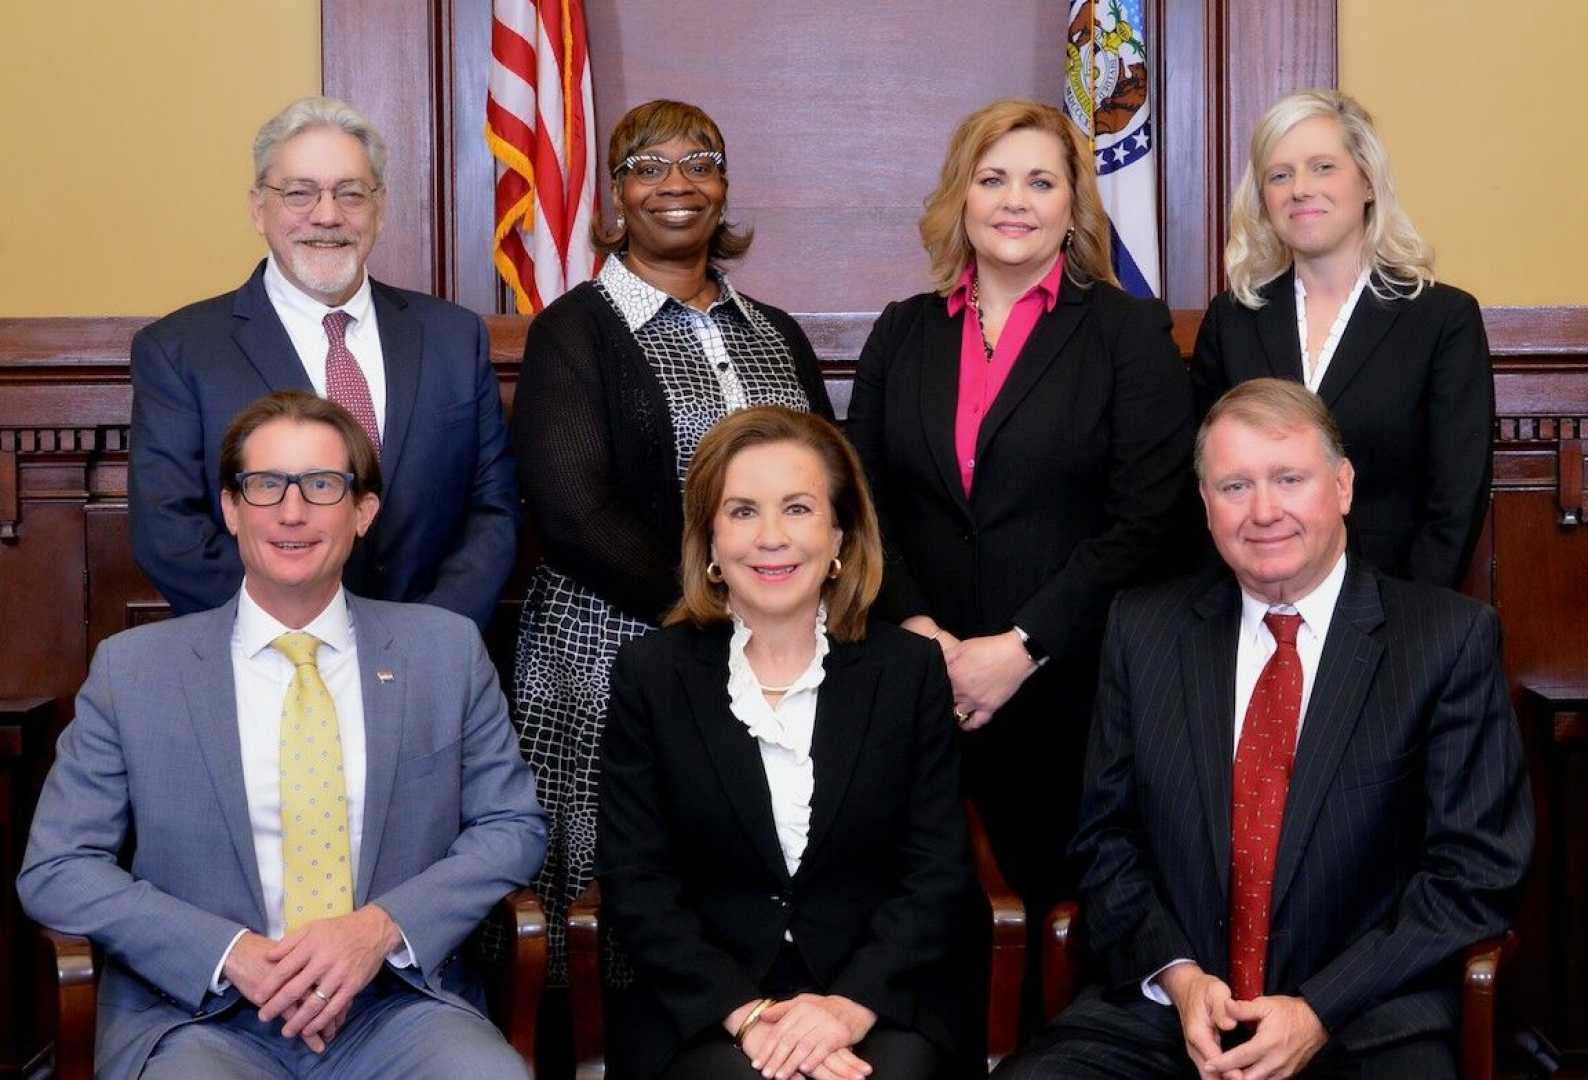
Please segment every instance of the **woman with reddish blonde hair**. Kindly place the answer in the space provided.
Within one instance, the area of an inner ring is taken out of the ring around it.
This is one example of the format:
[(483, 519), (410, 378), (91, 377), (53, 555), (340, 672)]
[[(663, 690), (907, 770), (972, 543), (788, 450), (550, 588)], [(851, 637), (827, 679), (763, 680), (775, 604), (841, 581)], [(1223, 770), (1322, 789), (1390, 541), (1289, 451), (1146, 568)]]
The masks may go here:
[(951, 138), (937, 189), (927, 198), (920, 225), (935, 289), (887, 306), (859, 358), (848, 428), (869, 473), (882, 524), (887, 564), (877, 613), (936, 641), (947, 659), (966, 760), (968, 793), (978, 802), (1003, 870), (1035, 913), (1067, 893), (1064, 853), (1073, 825), (1102, 625), (1113, 593), (1157, 568), (1189, 501), (1192, 398), (1164, 305), (1121, 292), (1110, 264), (1109, 232), (1086, 139), (1057, 109), (1030, 100), (999, 100), (964, 118)]
[(729, 415), (700, 442), (685, 487), (681, 598), (659, 632), (624, 646), (617, 658), (603, 751), (597, 858), (605, 923), (634, 967), (634, 985), (610, 995), (608, 1059), (613, 1075), (640, 1080), (808, 1075), (821, 1080), (946, 1080), (984, 1072), (985, 969), (979, 979), (968, 947), (988, 913), (971, 873), (949, 683), (940, 651), (922, 638), (866, 618), (883, 573), (879, 533), (861, 464), (831, 422), (784, 408), (762, 407)]

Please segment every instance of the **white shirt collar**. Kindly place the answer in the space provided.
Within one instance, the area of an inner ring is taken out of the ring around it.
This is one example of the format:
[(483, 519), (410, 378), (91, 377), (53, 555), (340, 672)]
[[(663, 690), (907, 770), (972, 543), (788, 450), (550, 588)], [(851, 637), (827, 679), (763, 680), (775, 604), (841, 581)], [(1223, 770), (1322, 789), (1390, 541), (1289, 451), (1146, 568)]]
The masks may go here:
[[(292, 630), (262, 608), (249, 594), (245, 584), (239, 591), (237, 614), (233, 632), (235, 641), (240, 644), (244, 655), (252, 659), (268, 648), (277, 637)], [(344, 588), (340, 587), (323, 610), (302, 629), (336, 652), (341, 652), (351, 647), (354, 638), (352, 620)]]
[(1326, 636), (1344, 580), (1347, 556), (1343, 552), (1329, 574), (1308, 594), (1288, 604), (1271, 604), (1242, 590), (1242, 632), (1254, 636), (1263, 625), (1263, 618), (1271, 610), (1283, 613), (1297, 613), (1302, 616), (1303, 626), (1321, 640)]
[[(1344, 306), (1348, 309), (1353, 307), (1362, 290), (1369, 282), (1372, 270), (1371, 265), (1362, 269), (1352, 289)], [(1308, 294), (1301, 275), (1293, 270), (1293, 278), (1295, 295), (1303, 301)]]
[(336, 307), (327, 306), (303, 291), (285, 277), (273, 252), (267, 255), (264, 282), (268, 298), (277, 311), (316, 324), (321, 324), (326, 314), (338, 310), (344, 311), (358, 324), (362, 324), (369, 314), (372, 304), (372, 292), (367, 269), (358, 288), (346, 302)]
[[(673, 297), (643, 279), (628, 269), (621, 258), (613, 254), (605, 260), (598, 278), (617, 307), (631, 332), (636, 332), (649, 321), (670, 301), (678, 303)], [(750, 316), (747, 306), (724, 274), (712, 269), (720, 288), (720, 296), (711, 306), (711, 311), (722, 304), (731, 302), (748, 322)]]
[(831, 648), (826, 625), (827, 611), (824, 601), (818, 608), (815, 624), (815, 651), (807, 668), (790, 683), (776, 710), (767, 702), (745, 651), (752, 635), (749, 626), (729, 609), (734, 628), (729, 644), (729, 691), (731, 712), (747, 726), (752, 736), (792, 751), (798, 762), (809, 756), (812, 729), (810, 725), (785, 725), (782, 713), (798, 695), (818, 689), (825, 677), (824, 660)]

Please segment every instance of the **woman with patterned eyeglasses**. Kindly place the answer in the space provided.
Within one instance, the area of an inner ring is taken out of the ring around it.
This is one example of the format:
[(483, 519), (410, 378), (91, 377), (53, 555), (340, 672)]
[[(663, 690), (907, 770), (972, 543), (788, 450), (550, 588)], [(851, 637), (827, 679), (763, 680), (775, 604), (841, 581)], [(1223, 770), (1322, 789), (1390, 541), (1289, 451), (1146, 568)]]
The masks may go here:
[(725, 215), (728, 178), (723, 137), (712, 119), (693, 105), (659, 99), (636, 107), (619, 120), (608, 144), (615, 221), (592, 229), (593, 243), (608, 255), (596, 280), (579, 285), (548, 306), (529, 326), (512, 424), (521, 487), (545, 560), (532, 577), (522, 614), (514, 674), (514, 696), (523, 752), (536, 771), (540, 798), (552, 822), (546, 863), (535, 884), (548, 910), (552, 985), (567, 980), (563, 915), (593, 874), (598, 754), (612, 661), (621, 645), (652, 630), (680, 596), (681, 485), (699, 439), (725, 414), (748, 406), (772, 404), (833, 416), (814, 353), (803, 332), (788, 314), (736, 292), (719, 267), (747, 251), (751, 234), (728, 224)]

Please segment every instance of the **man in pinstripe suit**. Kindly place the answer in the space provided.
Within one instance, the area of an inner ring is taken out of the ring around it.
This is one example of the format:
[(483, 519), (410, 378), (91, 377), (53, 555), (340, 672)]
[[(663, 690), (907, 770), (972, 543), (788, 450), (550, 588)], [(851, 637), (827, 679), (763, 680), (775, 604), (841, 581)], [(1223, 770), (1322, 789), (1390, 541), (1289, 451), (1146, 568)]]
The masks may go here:
[[(1296, 384), (1264, 378), (1237, 386), (1210, 411), (1197, 436), (1196, 465), (1210, 530), (1228, 573), (1129, 593), (1116, 602), (1107, 631), (1077, 839), (1083, 911), (1102, 979), (999, 1073), (1000, 1078), (1215, 1076), (1230, 1080), (1306, 1077), (1455, 1077), (1452, 1035), (1459, 1015), (1453, 960), (1466, 945), (1505, 929), (1533, 845), (1532, 802), (1500, 660), (1498, 618), (1492, 609), (1449, 591), (1384, 577), (1345, 552), (1353, 473), (1332, 418), (1315, 395)], [(1253, 773), (1249, 747), (1288, 692), (1282, 754), (1273, 773)], [(1277, 783), (1277, 798), (1253, 809), (1254, 792)], [(1265, 828), (1271, 839), (1266, 860), (1252, 861)]]

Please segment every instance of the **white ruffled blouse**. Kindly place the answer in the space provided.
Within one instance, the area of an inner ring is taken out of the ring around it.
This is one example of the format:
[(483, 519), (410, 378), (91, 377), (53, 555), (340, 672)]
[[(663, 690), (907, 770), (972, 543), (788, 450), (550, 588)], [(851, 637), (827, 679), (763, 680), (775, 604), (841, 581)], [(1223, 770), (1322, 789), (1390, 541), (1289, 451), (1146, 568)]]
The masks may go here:
[(789, 875), (797, 873), (808, 839), (815, 768), (810, 754), (819, 688), (825, 676), (823, 662), (830, 649), (826, 628), (826, 609), (824, 604), (818, 610), (815, 631), (815, 652), (809, 666), (793, 681), (775, 709), (767, 700), (744, 651), (753, 633), (737, 615), (733, 616), (734, 627), (728, 655), (730, 709), (757, 741), (770, 790), (773, 815), (779, 844)]

